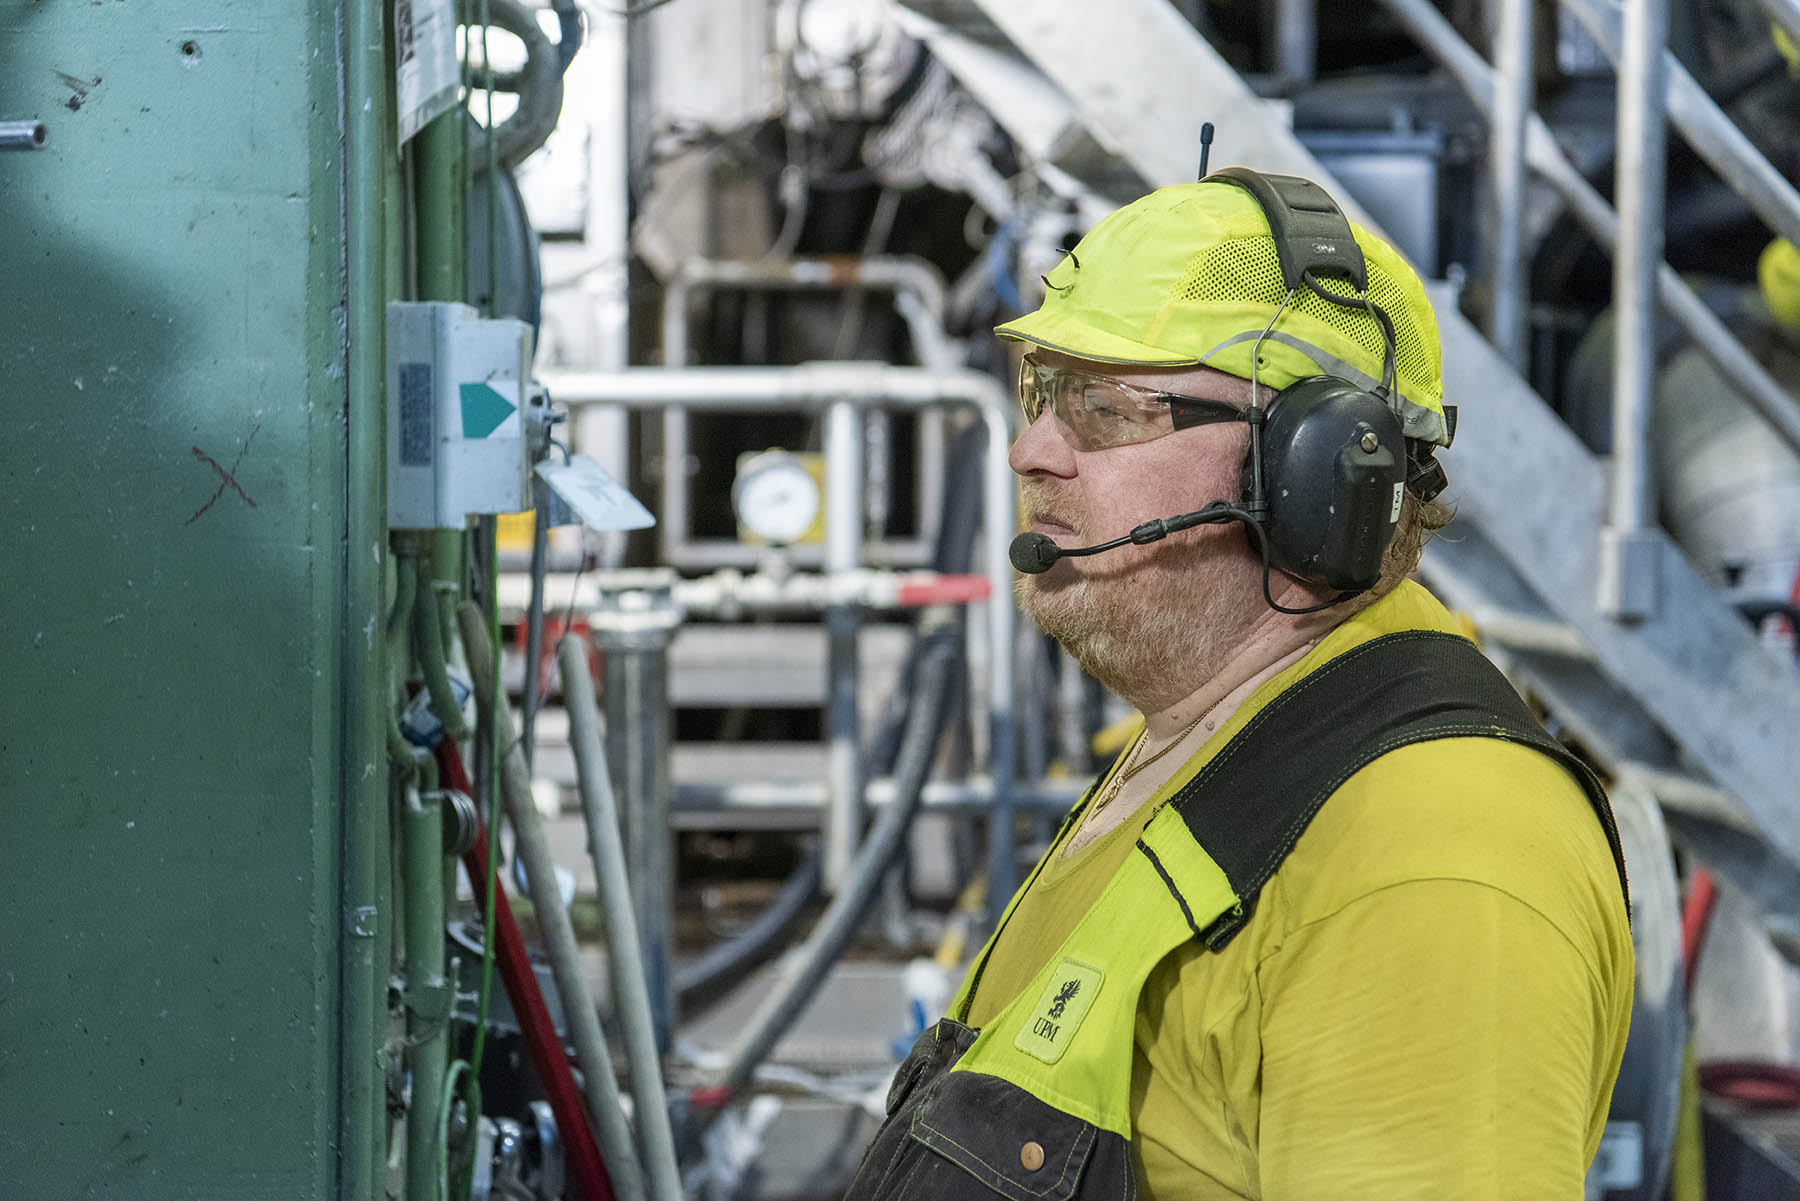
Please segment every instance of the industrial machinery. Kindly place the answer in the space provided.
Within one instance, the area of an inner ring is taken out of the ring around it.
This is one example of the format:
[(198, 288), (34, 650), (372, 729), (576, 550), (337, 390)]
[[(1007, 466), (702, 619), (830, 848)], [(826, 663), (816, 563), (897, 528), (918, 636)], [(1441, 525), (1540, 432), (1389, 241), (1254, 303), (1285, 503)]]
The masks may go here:
[(321, 0), (305, 6), (0, 4), (0, 375), (5, 583), (0, 588), (0, 866), (16, 910), (0, 942), (0, 1196), (787, 1199), (838, 1196), (873, 1128), (889, 1076), (1131, 714), (1018, 616), (1011, 600), (1013, 361), (990, 327), (1034, 305), (1044, 275), (1099, 216), (1150, 187), (1192, 178), (1203, 122), (1231, 160), (1320, 179), (1433, 280), (1449, 390), (1461, 393), (1466, 440), (1509, 452), (1445, 457), (1460, 518), (1421, 569), (1557, 734), (1609, 780), (1631, 871), (1638, 975), (1632, 1036), (1590, 1197), (1800, 1198), (1800, 974), (1800, 676), (1800, 410), (1793, 395), (1800, 275), (1768, 243), (1800, 243), (1799, 11), (1790, 0), (1384, 0), (1380, 3), (1030, 0)]

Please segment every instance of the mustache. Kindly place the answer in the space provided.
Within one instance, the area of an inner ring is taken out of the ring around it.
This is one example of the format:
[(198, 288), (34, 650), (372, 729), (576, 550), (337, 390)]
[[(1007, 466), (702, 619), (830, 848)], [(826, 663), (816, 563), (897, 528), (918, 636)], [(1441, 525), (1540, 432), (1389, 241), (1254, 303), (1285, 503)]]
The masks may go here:
[(1040, 518), (1056, 522), (1075, 530), (1083, 529), (1084, 512), (1054, 485), (1045, 481), (1027, 479), (1020, 482), (1019, 497), (1021, 512), (1029, 518)]

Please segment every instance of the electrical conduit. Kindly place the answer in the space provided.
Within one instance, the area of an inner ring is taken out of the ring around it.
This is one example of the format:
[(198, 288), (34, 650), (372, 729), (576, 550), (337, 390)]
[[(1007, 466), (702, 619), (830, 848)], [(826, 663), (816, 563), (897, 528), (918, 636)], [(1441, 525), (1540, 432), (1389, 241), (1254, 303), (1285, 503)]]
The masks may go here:
[(664, 1088), (619, 822), (584, 645), (572, 634), (559, 640), (558, 660), (589, 845), (594, 862), (611, 963), (615, 1011), (625, 1037), (640, 1137), (653, 1201), (681, 1201), (682, 1190)]
[(531, 792), (529, 776), (508, 702), (492, 678), (492, 648), (485, 617), (476, 605), (465, 602), (456, 610), (479, 699), (491, 699), (497, 744), (507, 748), (502, 763), (502, 796), (515, 832), (517, 854), (524, 865), (538, 920), (562, 1002), (570, 1036), (583, 1074), (586, 1098), (616, 1191), (623, 1199), (645, 1196), (642, 1170), (624, 1114), (613, 1069), (590, 991), (583, 976), (574, 932), (556, 882), (555, 868)]

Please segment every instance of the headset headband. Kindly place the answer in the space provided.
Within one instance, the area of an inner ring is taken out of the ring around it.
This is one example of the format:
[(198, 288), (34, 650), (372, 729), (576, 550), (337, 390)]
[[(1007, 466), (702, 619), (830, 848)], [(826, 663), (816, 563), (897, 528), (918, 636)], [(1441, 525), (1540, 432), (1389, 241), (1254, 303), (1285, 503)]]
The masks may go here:
[(1368, 290), (1366, 262), (1348, 220), (1327, 192), (1311, 180), (1287, 175), (1266, 175), (1244, 167), (1225, 167), (1205, 178), (1243, 187), (1257, 202), (1269, 224), (1286, 288), (1291, 292), (1301, 286), (1307, 274), (1347, 279), (1360, 293)]

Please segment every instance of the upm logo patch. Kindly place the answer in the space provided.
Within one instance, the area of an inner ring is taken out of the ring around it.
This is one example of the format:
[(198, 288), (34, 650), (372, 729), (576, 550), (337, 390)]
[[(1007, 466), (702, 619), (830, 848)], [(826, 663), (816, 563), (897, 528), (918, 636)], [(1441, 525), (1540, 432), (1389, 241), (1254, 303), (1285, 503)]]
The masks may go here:
[(1015, 1039), (1014, 1047), (1050, 1064), (1060, 1060), (1071, 1044), (1080, 1025), (1088, 1013), (1103, 982), (1103, 972), (1093, 967), (1065, 958), (1057, 965), (1038, 1000)]

